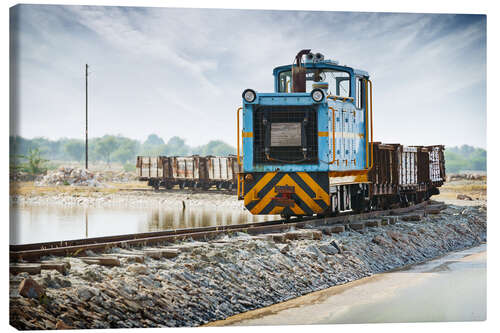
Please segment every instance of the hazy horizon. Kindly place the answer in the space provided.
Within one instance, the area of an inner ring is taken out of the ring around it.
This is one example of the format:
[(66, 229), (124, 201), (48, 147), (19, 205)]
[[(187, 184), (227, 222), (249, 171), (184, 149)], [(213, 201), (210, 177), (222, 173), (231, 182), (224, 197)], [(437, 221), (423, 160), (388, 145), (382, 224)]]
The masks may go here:
[(89, 138), (120, 134), (143, 142), (149, 134), (154, 133), (166, 140), (174, 136), (185, 138), (187, 144), (194, 146), (218, 139), (236, 146), (236, 109), (241, 103), (241, 92), (249, 87), (261, 92), (273, 92), (272, 68), (290, 63), (299, 49), (309, 48), (350, 66), (368, 71), (373, 82), (374, 140), (411, 145), (443, 144), (449, 146), (470, 145), (486, 149), (486, 15), (424, 14), (200, 9), (80, 6), (60, 5), (18, 5), (11, 8), (11, 113), (11, 134), (27, 138), (44, 137), (54, 140), (65, 137), (83, 139), (85, 120), (85, 63), (90, 64), (89, 87)]
[[(175, 137), (179, 137), (180, 136), (175, 136), (165, 137), (160, 135), (156, 133), (151, 133), (142, 139), (137, 139), (119, 134), (115, 135), (116, 134), (105, 134), (101, 136), (91, 137), (89, 135), (89, 140), (93, 140), (101, 138), (105, 136), (120, 136), (124, 138), (131, 139), (139, 141), (143, 145), (149, 135), (156, 135), (163, 140), (165, 144), (171, 139)], [(27, 140), (46, 139), (52, 141), (76, 140), (80, 140), (84, 141), (86, 138), (76, 137), (63, 137), (55, 138), (39, 137), (41, 136), (29, 138), (22, 136), (20, 137)], [(199, 144), (191, 144), (186, 140), (185, 143), (189, 146), (195, 147), (205, 145), (212, 141), (221, 141), (228, 144), (232, 146), (236, 149), (236, 144), (233, 145), (232, 142), (228, 142), (221, 139), (214, 138), (216, 139), (210, 139), (204, 142), (200, 142)], [(445, 148), (455, 148), (455, 147), (459, 148), (462, 146), (469, 146), (475, 148), (487, 150), (487, 147), (476, 146), (466, 143), (456, 145), (445, 145)], [(180, 137), (181, 139), (186, 139), (184, 138)]]

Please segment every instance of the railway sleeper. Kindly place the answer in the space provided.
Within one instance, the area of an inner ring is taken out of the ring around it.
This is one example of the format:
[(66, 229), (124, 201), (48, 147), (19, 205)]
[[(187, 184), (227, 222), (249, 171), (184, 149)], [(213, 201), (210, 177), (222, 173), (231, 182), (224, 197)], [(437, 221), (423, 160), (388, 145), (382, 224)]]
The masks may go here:
[(71, 267), (70, 263), (64, 262), (57, 262), (47, 261), (49, 262), (31, 263), (18, 263), (10, 264), (10, 273), (16, 275), (20, 273), (25, 272), (32, 275), (36, 274), (40, 274), (41, 270), (55, 270), (59, 272), (64, 275), (67, 274)]
[(100, 257), (79, 257), (77, 258), (88, 264), (96, 264), (104, 266), (121, 266), (121, 262), (120, 261), (117, 257), (113, 256), (104, 256)]
[(180, 251), (178, 249), (174, 248), (152, 248), (150, 249), (144, 249), (140, 250), (145, 254), (143, 255), (150, 257), (154, 259), (169, 258), (173, 258), (179, 255)]

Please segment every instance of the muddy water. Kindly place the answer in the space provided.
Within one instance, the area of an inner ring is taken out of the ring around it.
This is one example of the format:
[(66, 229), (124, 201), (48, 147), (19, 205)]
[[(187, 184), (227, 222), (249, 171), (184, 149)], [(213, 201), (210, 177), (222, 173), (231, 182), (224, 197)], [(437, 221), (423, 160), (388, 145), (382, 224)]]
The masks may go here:
[(340, 286), (334, 287), (262, 309), (248, 312), (215, 324), (217, 325), (275, 325), (308, 324), (362, 323), (415, 322), (464, 321), (477, 321), (486, 319), (486, 244), (475, 248), (453, 253), (441, 258), (403, 270), (380, 274)]
[(10, 208), (10, 244), (20, 244), (51, 241), (67, 240), (93, 237), (176, 229), (222, 225), (230, 225), (276, 219), (276, 216), (253, 216), (247, 211), (224, 208), (213, 208), (201, 207), (173, 209), (152, 208), (146, 209), (99, 208), (38, 206)]

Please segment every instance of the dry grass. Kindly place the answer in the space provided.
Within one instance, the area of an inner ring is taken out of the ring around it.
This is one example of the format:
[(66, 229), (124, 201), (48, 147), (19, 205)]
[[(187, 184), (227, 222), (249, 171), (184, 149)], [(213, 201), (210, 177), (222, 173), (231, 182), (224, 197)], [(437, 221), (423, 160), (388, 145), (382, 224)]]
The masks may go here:
[(482, 182), (472, 183), (463, 184), (451, 182), (449, 183), (445, 183), (442, 188), (442, 190), (449, 191), (458, 192), (466, 194), (470, 192), (475, 192), (486, 193), (487, 191), (487, 184)]
[(468, 196), (476, 200), (487, 200), (487, 185), (486, 181), (482, 180), (469, 180), (465, 181), (461, 180), (446, 182), (440, 189), (441, 194), (437, 198), (448, 199), (453, 200), (457, 198), (457, 194), (463, 194)]
[(60, 194), (64, 194), (74, 196), (91, 196), (95, 193), (111, 194), (136, 188), (148, 188), (147, 183), (143, 182), (117, 183), (109, 182), (105, 184), (109, 187), (87, 187), (65, 186), (35, 186), (33, 182), (11, 182), (9, 191), (10, 195), (36, 196), (40, 196)]

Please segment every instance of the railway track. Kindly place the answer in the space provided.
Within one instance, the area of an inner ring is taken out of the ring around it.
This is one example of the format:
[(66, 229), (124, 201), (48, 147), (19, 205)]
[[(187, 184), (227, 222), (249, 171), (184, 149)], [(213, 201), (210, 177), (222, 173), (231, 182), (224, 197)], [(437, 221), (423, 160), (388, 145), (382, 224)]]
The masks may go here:
[(354, 214), (349, 214), (332, 217), (320, 217), (296, 218), (289, 221), (279, 220), (232, 225), (171, 230), (91, 238), (61, 241), (14, 245), (10, 245), (10, 262), (39, 260), (42, 256), (78, 256), (88, 250), (99, 252), (115, 247), (149, 246), (186, 239), (203, 240), (221, 234), (231, 232), (244, 232), (254, 235), (284, 231), (293, 228), (319, 227), (331, 225), (352, 223), (376, 217), (402, 214), (417, 210), (424, 210), (429, 204), (428, 201), (408, 207)]
[(178, 193), (191, 194), (200, 194), (198, 193), (206, 194), (204, 193), (213, 194), (220, 194), (235, 195), (237, 194), (236, 190), (232, 190), (222, 189), (221, 190), (215, 189), (210, 189), (206, 190), (202, 189), (196, 189), (186, 188), (182, 189), (178, 188), (168, 189), (159, 188), (161, 189), (147, 188), (119, 188), (119, 191), (128, 192), (126, 191), (135, 192), (139, 192), (162, 193), (173, 193), (180, 194)]

